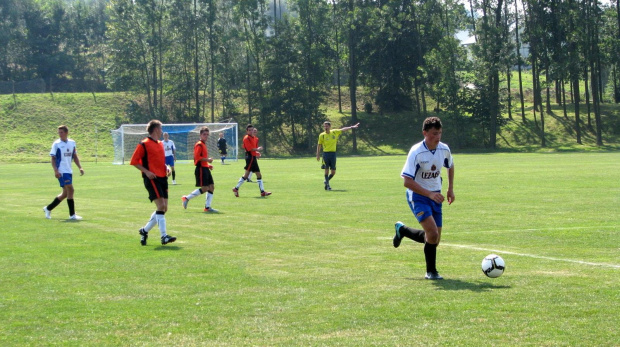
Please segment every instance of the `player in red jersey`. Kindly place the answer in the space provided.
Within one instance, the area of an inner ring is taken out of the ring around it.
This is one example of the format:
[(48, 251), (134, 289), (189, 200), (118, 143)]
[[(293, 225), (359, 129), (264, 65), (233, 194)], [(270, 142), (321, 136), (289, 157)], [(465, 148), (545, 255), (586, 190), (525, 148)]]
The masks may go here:
[(165, 214), (168, 206), (168, 185), (167, 168), (165, 162), (165, 153), (163, 143), (159, 140), (162, 135), (162, 123), (157, 120), (151, 120), (147, 126), (148, 137), (141, 141), (137, 146), (129, 163), (141, 171), (145, 187), (149, 194), (149, 200), (156, 203), (156, 210), (144, 227), (139, 230), (141, 237), (141, 244), (145, 247), (148, 237), (148, 232), (157, 224), (160, 231), (162, 245), (176, 241), (176, 237), (167, 235)]
[(194, 150), (194, 158), (196, 183), (196, 187), (200, 187), (188, 195), (182, 196), (182, 203), (185, 210), (190, 200), (206, 192), (207, 193), (204, 211), (210, 213), (220, 212), (210, 206), (213, 198), (214, 186), (214, 181), (210, 171), (213, 169), (212, 163), (213, 159), (208, 157), (208, 149), (206, 143), (210, 133), (209, 127), (202, 127), (200, 130), (200, 140), (195, 143)]
[(239, 196), (238, 192), (240, 187), (248, 178), (250, 172), (254, 172), (256, 175), (259, 188), (261, 192), (261, 196), (264, 197), (271, 195), (271, 193), (264, 190), (261, 172), (256, 159), (261, 156), (260, 152), (263, 148), (258, 145), (258, 140), (253, 133), (254, 128), (250, 123), (246, 128), (247, 133), (243, 140), (243, 146), (246, 152), (245, 157), (246, 163), (244, 175), (239, 180), (236, 186), (232, 190), (236, 197)]

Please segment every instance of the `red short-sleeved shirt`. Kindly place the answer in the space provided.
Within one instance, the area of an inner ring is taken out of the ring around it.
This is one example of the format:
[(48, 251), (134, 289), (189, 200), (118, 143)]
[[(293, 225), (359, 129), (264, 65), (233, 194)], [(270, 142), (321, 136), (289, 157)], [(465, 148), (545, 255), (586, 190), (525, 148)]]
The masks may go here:
[(246, 135), (243, 139), (243, 146), (247, 153), (249, 151), (252, 156), (256, 156), (258, 152), (254, 151), (249, 150), (259, 147), (257, 146), (258, 142), (258, 138), (256, 138), (250, 135)]
[(158, 177), (167, 177), (167, 172), (165, 162), (165, 153), (163, 143), (160, 141), (147, 137), (138, 144), (131, 158), (130, 165), (140, 164), (148, 170), (152, 172)]
[(209, 163), (206, 161), (200, 161), (200, 159), (204, 158), (208, 158), (208, 149), (205, 143), (201, 140), (197, 141), (197, 142), (194, 147), (194, 164), (197, 166), (200, 162), (200, 166), (205, 167), (209, 167)]

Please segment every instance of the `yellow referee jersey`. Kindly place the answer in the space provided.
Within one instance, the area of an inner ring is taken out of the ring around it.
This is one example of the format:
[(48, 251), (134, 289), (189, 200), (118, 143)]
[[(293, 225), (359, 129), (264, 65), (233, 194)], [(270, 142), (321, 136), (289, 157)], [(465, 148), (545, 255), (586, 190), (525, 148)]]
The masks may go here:
[(331, 130), (329, 134), (325, 132), (321, 133), (319, 136), (318, 144), (322, 145), (323, 152), (336, 152), (337, 143), (338, 139), (342, 132), (341, 130), (337, 129), (335, 130)]

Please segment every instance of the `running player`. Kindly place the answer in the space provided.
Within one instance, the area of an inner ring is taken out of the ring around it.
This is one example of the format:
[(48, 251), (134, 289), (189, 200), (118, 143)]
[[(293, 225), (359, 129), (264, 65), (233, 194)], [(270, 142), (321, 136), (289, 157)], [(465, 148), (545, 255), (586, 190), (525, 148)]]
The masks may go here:
[(71, 220), (82, 220), (81, 216), (75, 214), (74, 199), (74, 190), (72, 182), (72, 160), (79, 167), (80, 175), (84, 175), (84, 171), (82, 167), (77, 153), (76, 144), (74, 140), (68, 138), (68, 126), (62, 125), (57, 128), (59, 138), (53, 144), (50, 152), (51, 162), (55, 176), (59, 181), (62, 192), (48, 205), (42, 208), (47, 219), (51, 219), (51, 211), (66, 198), (69, 209), (69, 215)]
[(143, 181), (151, 202), (155, 202), (156, 206), (156, 211), (152, 213), (151, 217), (144, 227), (139, 230), (141, 237), (141, 245), (146, 246), (148, 237), (148, 233), (157, 223), (161, 236), (161, 244), (164, 245), (176, 241), (177, 237), (167, 235), (167, 231), (165, 215), (168, 207), (168, 185), (167, 168), (165, 162), (165, 153), (163, 143), (159, 140), (162, 135), (162, 123), (157, 120), (151, 120), (147, 126), (148, 137), (142, 140), (137, 146), (131, 158), (130, 165), (132, 165), (142, 172)]
[(243, 146), (246, 151), (245, 157), (246, 163), (244, 175), (239, 180), (236, 186), (232, 189), (235, 196), (239, 196), (238, 192), (240, 187), (248, 178), (250, 172), (254, 172), (256, 175), (259, 188), (261, 192), (261, 196), (265, 197), (273, 194), (264, 190), (263, 182), (261, 173), (256, 159), (261, 155), (260, 151), (264, 148), (258, 146), (257, 138), (253, 134), (254, 127), (250, 124), (246, 127), (246, 135), (243, 139)]
[[(320, 159), (321, 148), (323, 150), (324, 172), (324, 190), (331, 190), (330, 181), (336, 173), (336, 150), (338, 139), (342, 132), (347, 130), (359, 128), (359, 123), (351, 126), (340, 129), (331, 129), (331, 122), (325, 121), (323, 125), (325, 131), (320, 134), (318, 140), (316, 156), (318, 162)], [(329, 172), (331, 168), (331, 173)]]
[(213, 213), (220, 212), (210, 206), (213, 198), (214, 186), (214, 181), (210, 171), (214, 167), (210, 164), (214, 160), (208, 156), (208, 149), (206, 144), (210, 133), (209, 127), (202, 127), (200, 130), (200, 140), (195, 143), (194, 150), (194, 163), (196, 167), (195, 169), (196, 187), (200, 187), (188, 195), (182, 197), (182, 204), (185, 210), (190, 200), (206, 192), (207, 192), (204, 212)]
[(163, 135), (164, 139), (163, 143), (165, 152), (165, 165), (170, 166), (171, 172), (173, 185), (176, 185), (175, 163), (176, 159), (176, 150), (175, 146), (174, 141), (170, 140), (168, 132), (164, 132)]
[[(439, 274), (436, 267), (436, 255), (437, 247), (440, 241), (442, 228), (442, 204), (446, 198), (450, 205), (456, 199), (453, 190), (454, 174), (455, 170), (452, 156), (449, 147), (440, 141), (442, 133), (442, 123), (438, 117), (427, 117), (423, 123), (423, 130), (424, 140), (414, 145), (410, 150), (401, 175), (404, 179), (404, 185), (407, 189), (407, 201), (411, 210), (424, 230), (414, 229), (406, 226), (400, 221), (395, 223), (395, 235), (393, 241), (394, 247), (399, 247), (403, 236), (424, 244), (424, 250), (426, 265), (426, 279), (435, 280), (444, 279)], [(442, 185), (441, 168), (446, 167), (448, 174), (448, 187), (445, 198), (441, 193)]]

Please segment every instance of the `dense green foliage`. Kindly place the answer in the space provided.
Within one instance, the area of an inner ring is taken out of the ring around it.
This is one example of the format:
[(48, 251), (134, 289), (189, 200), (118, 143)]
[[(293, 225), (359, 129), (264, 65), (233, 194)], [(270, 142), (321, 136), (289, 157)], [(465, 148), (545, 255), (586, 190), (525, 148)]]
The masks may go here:
[[(210, 122), (233, 119), (241, 123), (251, 122), (260, 126), (268, 153), (272, 146), (292, 154), (311, 153), (333, 88), (339, 89), (338, 111), (350, 113), (350, 122), (358, 121), (357, 111), (425, 116), (434, 113), (462, 124), (471, 122), (485, 130), (486, 137), (477, 143), (495, 149), (506, 121), (519, 113), (525, 123), (525, 101), (532, 100), (537, 136), (531, 141), (547, 147), (546, 125), (553, 103), (565, 109), (581, 110), (582, 105), (592, 111), (593, 119), (585, 129), (578, 111), (571, 119), (576, 143), (582, 143), (582, 132), (595, 131), (597, 146), (604, 146), (604, 120), (615, 115), (604, 113), (603, 102), (620, 101), (620, 73), (615, 73), (620, 45), (620, 16), (614, 4), (593, 1), (509, 0), (431, 1), (395, 0), (75, 0), (7, 0), (0, 3), (0, 93), (20, 93), (21, 81), (31, 80), (22, 87), (51, 92), (72, 91), (93, 92), (107, 90), (139, 93), (127, 115), (129, 122), (141, 123), (157, 117), (165, 122)], [(534, 82), (530, 94), (508, 77), (515, 67), (519, 69), (529, 65)], [(461, 46), (454, 33), (467, 28), (477, 40), (468, 47)], [(357, 153), (357, 132), (353, 133), (352, 150)], [(521, 57), (520, 47), (530, 47)]]
[[(57, 207), (48, 221), (41, 210), (60, 191), (49, 164), (4, 164), (0, 179), (3, 183), (0, 222), (4, 225), (0, 290), (0, 345), (9, 346), (479, 346), (613, 346), (620, 340), (620, 310), (618, 306), (620, 223), (620, 153), (602, 153), (457, 155), (456, 160), (455, 203), (444, 207), (444, 229), (438, 255), (438, 268), (446, 280), (434, 282), (424, 280), (423, 246), (408, 240), (393, 249), (394, 221), (414, 224), (399, 176), (405, 156), (340, 158), (332, 192), (323, 191), (322, 172), (314, 158), (261, 161), (265, 184), (274, 195), (261, 200), (257, 184), (245, 183), (238, 199), (230, 191), (242, 170), (242, 163), (214, 167), (215, 193), (213, 203), (222, 213), (208, 216), (201, 212), (204, 198), (192, 200), (184, 211), (179, 197), (193, 189), (193, 165), (177, 165), (179, 185), (170, 186), (170, 206), (166, 216), (169, 233), (179, 238), (176, 243), (160, 246), (157, 227), (150, 232), (148, 247), (140, 247), (138, 231), (155, 208), (148, 200), (138, 171), (130, 166), (85, 163), (86, 175), (75, 178), (76, 210), (85, 220), (69, 223), (66, 202)], [(507, 262), (506, 274), (496, 279), (486, 278), (479, 269), (483, 256), (498, 252)], [(594, 180), (590, 168), (600, 167)]]

